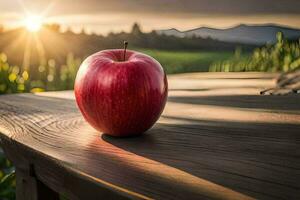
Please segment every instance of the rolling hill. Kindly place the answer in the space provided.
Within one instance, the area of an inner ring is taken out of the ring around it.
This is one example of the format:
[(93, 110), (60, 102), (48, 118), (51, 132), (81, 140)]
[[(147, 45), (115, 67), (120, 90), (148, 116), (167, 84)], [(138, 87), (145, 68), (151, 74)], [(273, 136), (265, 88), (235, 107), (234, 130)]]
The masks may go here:
[(232, 28), (222, 29), (218, 29), (206, 27), (202, 27), (190, 30), (184, 31), (180, 31), (174, 28), (165, 30), (158, 30), (157, 33), (172, 36), (181, 37), (193, 37), (193, 36), (205, 38), (210, 38), (221, 41), (228, 42), (237, 42), (247, 44), (255, 44), (259, 45), (267, 43), (274, 43), (276, 40), (276, 33), (281, 32), (284, 34), (285, 38), (294, 40), (300, 37), (300, 29), (292, 28), (278, 25), (274, 24), (252, 25), (241, 24)]

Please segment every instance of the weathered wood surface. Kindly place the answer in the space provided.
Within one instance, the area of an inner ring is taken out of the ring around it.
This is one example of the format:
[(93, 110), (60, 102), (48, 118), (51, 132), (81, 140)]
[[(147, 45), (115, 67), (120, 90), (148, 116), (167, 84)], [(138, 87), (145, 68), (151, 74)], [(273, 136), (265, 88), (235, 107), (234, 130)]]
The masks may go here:
[(275, 74), (243, 73), (229, 73), (197, 74), (169, 75), (170, 92), (167, 106), (162, 116), (155, 126), (145, 134), (139, 137), (121, 139), (109, 137), (97, 132), (84, 121), (75, 104), (72, 91), (31, 94), (7, 95), (0, 97), (0, 132), (1, 144), (8, 156), (19, 169), (27, 170), (30, 165), (34, 166), (35, 176), (52, 189), (73, 199), (98, 199), (108, 197), (112, 199), (134, 198), (139, 199), (249, 199), (253, 198), (264, 199), (300, 199), (300, 95), (274, 96), (263, 96), (258, 94), (262, 89), (273, 87)]

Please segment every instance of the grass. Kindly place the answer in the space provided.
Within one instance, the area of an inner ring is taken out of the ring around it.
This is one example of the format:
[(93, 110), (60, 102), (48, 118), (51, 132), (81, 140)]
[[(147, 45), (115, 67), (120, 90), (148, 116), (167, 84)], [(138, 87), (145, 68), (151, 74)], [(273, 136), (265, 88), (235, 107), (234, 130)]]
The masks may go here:
[(219, 61), (226, 60), (230, 58), (234, 55), (234, 52), (211, 52), (205, 51), (201, 52), (197, 51), (165, 51), (161, 50), (141, 49), (137, 50), (140, 51), (153, 57), (159, 61), (164, 68), (167, 74), (181, 73), (190, 72), (205, 72), (209, 71), (209, 66), (214, 63)]

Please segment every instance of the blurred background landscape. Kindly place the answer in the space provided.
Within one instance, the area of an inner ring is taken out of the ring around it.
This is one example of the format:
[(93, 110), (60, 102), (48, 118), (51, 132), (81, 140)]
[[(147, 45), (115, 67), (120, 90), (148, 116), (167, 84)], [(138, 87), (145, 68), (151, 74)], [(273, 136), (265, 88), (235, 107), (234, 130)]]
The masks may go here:
[[(227, 0), (121, 0), (100, 1), (92, 0), (66, 0), (62, 1), (54, 0), (12, 0), (8, 1), (0, 0), (0, 94), (73, 89), (74, 80), (80, 63), (89, 55), (103, 49), (122, 48), (124, 39), (129, 42), (129, 49), (143, 52), (157, 59), (168, 74), (194, 72), (240, 72), (246, 71), (285, 72), (296, 71), (300, 66), (300, 1), (294, 0), (245, 0), (241, 1)], [(14, 180), (13, 167), (0, 150), (0, 199), (14, 199)]]

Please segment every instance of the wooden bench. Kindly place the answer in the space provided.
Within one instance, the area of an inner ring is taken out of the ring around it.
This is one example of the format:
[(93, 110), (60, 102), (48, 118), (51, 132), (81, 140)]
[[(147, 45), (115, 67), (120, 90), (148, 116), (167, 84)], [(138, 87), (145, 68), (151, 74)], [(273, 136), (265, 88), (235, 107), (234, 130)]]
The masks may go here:
[(300, 199), (300, 95), (274, 96), (259, 95), (260, 89), (273, 86), (275, 74), (245, 73), (195, 73), (169, 76), (169, 99), (165, 110), (160, 119), (153, 128), (141, 136), (123, 139), (110, 137), (97, 132), (86, 123), (77, 109), (72, 91), (31, 94), (4, 95), (0, 97), (0, 132), (1, 144), (6, 154), (16, 167), (17, 187), (17, 200), (58, 199), (58, 193), (73, 199), (91, 200), (96, 199), (264, 199)]

